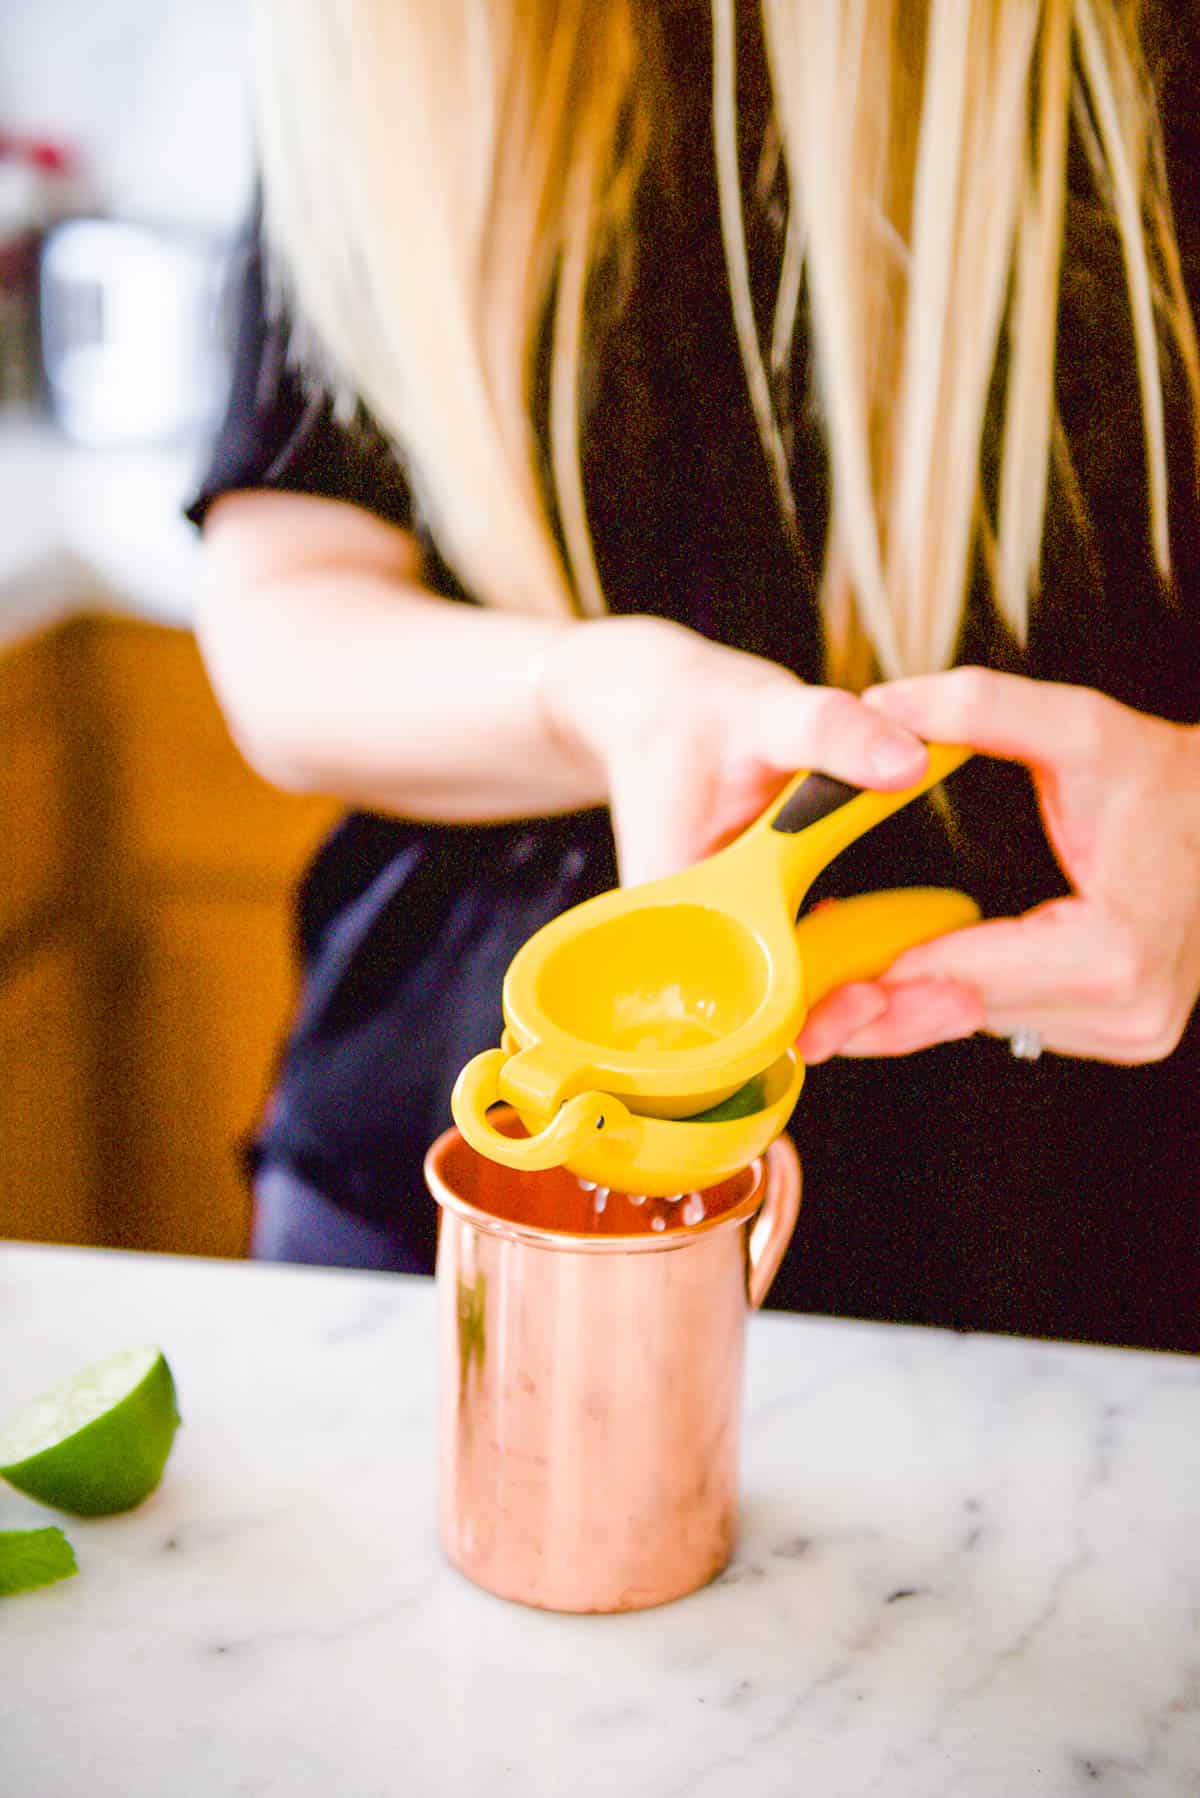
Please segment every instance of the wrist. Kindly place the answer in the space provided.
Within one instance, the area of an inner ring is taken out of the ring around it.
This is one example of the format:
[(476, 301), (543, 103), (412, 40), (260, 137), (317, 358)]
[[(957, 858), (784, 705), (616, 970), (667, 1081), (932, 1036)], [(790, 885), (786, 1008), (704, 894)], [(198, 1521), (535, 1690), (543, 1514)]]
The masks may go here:
[(576, 716), (576, 692), (581, 664), (586, 664), (594, 631), (603, 620), (568, 622), (554, 629), (543, 650), (534, 680), (534, 703), (540, 731), (552, 754), (575, 774), (585, 797), (581, 803), (603, 804), (607, 798), (606, 771), (602, 759)]
[(548, 643), (534, 689), (543, 732), (557, 753), (577, 768), (582, 781), (593, 789), (597, 804), (608, 801), (613, 748), (630, 746), (640, 735), (644, 716), (661, 714), (662, 695), (671, 685), (666, 666), (693, 637), (685, 628), (659, 618), (641, 615), (577, 621), (563, 626)]

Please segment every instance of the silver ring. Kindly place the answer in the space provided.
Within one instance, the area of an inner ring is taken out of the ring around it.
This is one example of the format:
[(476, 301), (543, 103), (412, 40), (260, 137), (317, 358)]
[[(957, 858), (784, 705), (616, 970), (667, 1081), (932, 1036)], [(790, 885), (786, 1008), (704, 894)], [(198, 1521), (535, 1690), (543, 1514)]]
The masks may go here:
[(1036, 1061), (1042, 1056), (1044, 1046), (1040, 1033), (1034, 1028), (1021, 1028), (1012, 1034), (1009, 1040), (1012, 1055), (1019, 1060)]

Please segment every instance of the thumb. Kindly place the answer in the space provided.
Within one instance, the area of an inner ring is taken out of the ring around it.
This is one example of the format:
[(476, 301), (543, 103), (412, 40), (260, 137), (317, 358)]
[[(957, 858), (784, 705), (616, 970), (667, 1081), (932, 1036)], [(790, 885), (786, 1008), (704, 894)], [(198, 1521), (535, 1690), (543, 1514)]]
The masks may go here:
[(885, 717), (848, 692), (835, 688), (807, 686), (788, 674), (764, 687), (747, 720), (748, 745), (768, 766), (784, 774), (810, 769), (863, 788), (901, 789), (920, 779), (928, 762), (926, 747), (905, 720)]
[(864, 707), (932, 740), (969, 745), (985, 753), (1038, 768), (1066, 768), (1087, 763), (1092, 758), (1103, 708), (1119, 711), (1117, 704), (1086, 688), (1042, 681), (977, 667), (965, 667), (875, 686), (862, 695)]

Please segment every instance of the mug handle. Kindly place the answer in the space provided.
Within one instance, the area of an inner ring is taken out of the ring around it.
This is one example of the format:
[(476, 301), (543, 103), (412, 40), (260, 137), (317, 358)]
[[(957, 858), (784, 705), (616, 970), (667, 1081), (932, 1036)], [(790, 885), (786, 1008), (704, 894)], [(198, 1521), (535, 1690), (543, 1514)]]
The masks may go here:
[(766, 1195), (750, 1231), (748, 1253), (747, 1293), (750, 1306), (757, 1310), (766, 1299), (792, 1235), (798, 1216), (802, 1193), (802, 1169), (796, 1148), (788, 1136), (782, 1135), (770, 1145), (765, 1155)]

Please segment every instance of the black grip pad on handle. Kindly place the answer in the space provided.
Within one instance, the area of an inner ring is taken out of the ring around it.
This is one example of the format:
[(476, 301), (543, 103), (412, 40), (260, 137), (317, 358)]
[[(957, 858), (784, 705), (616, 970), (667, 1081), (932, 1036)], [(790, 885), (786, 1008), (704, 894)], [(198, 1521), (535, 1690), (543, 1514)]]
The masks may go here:
[(783, 834), (797, 834), (821, 819), (835, 812), (865, 790), (820, 773), (810, 775), (786, 803), (772, 822), (771, 828)]

